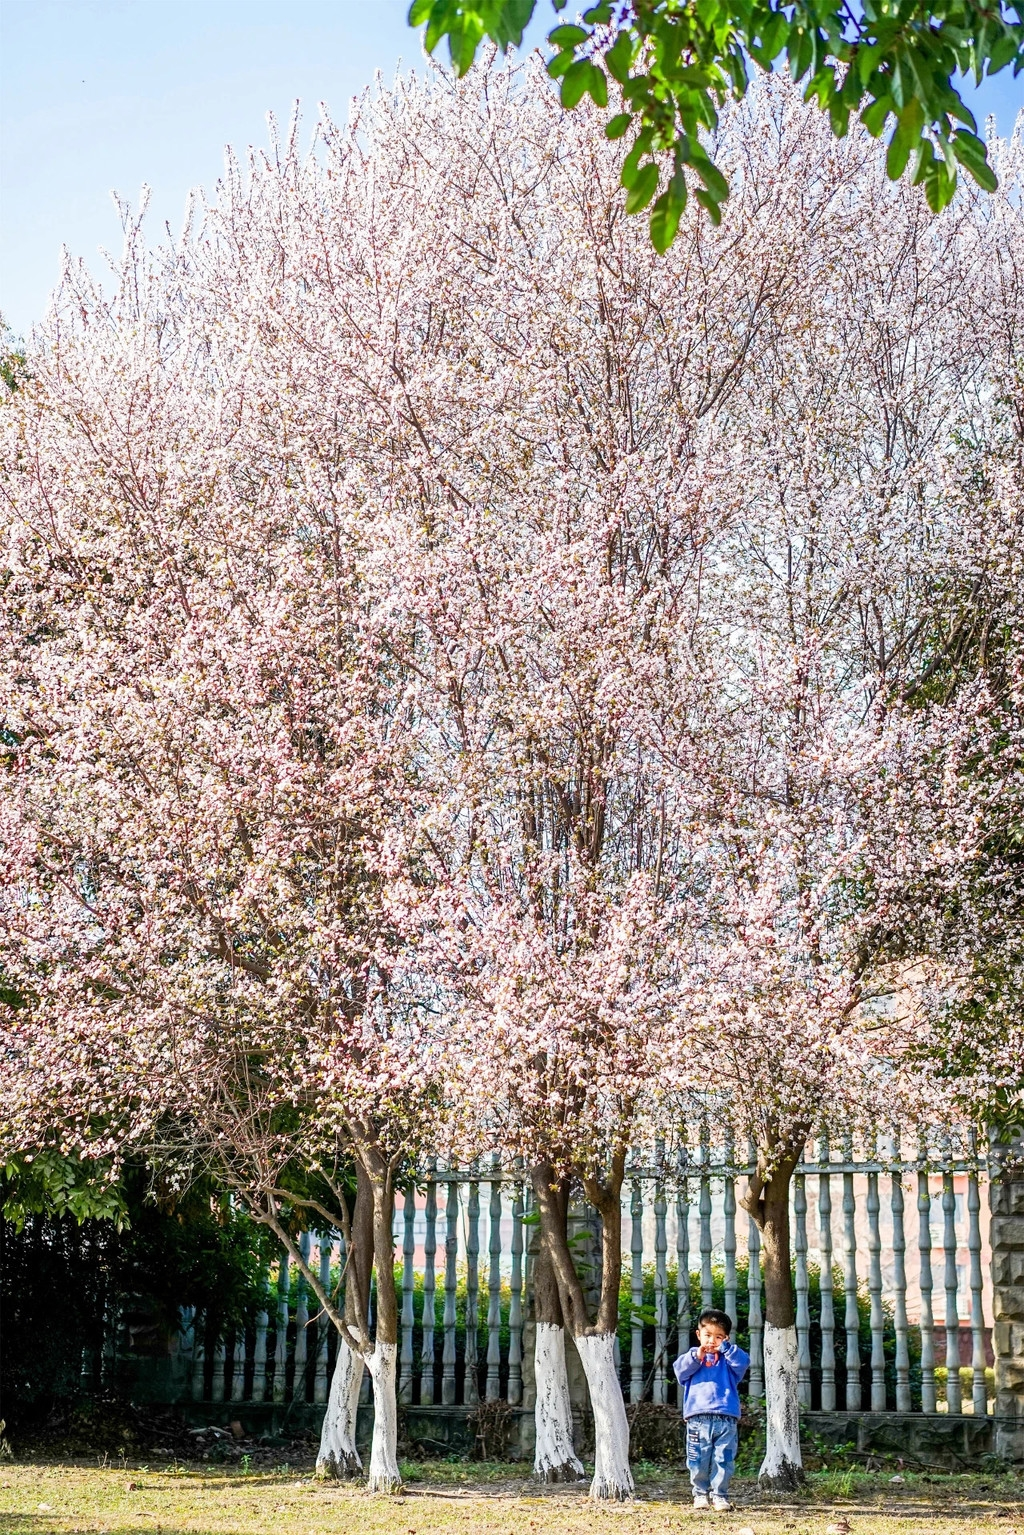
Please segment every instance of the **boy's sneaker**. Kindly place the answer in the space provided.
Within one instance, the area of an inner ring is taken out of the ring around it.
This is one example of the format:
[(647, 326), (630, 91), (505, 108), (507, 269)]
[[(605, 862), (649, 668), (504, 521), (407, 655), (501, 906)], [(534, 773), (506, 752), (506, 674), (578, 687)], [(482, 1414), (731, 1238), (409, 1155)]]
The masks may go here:
[(730, 1502), (727, 1497), (715, 1495), (712, 1500), (713, 1509), (717, 1512), (723, 1512), (730, 1511), (733, 1506)]
[(702, 1492), (694, 1493), (693, 1500), (693, 1508), (696, 1510), (705, 1510), (710, 1507), (708, 1495)]

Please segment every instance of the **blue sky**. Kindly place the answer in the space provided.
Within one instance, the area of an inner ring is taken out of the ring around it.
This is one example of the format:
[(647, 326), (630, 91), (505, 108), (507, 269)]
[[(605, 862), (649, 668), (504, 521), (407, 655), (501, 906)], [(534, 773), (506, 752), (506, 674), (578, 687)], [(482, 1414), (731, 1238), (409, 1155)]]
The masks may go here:
[[(220, 174), (224, 145), (264, 144), (268, 109), (286, 119), (297, 97), (311, 125), (321, 98), (342, 119), (349, 99), (381, 73), (421, 64), (419, 39), (405, 24), (408, 0), (0, 0), (0, 307), (14, 331), (24, 334), (45, 310), (47, 295), (58, 275), (62, 242), (98, 269), (97, 247), (119, 248), (121, 232), (109, 192), (114, 189), (134, 202), (144, 181), (153, 188), (150, 218), (154, 236), (166, 219), (177, 228), (189, 186), (212, 184)], [(1024, 102), (1024, 75), (1015, 83), (1005, 71), (971, 104), (981, 114), (992, 110), (1005, 133)]]

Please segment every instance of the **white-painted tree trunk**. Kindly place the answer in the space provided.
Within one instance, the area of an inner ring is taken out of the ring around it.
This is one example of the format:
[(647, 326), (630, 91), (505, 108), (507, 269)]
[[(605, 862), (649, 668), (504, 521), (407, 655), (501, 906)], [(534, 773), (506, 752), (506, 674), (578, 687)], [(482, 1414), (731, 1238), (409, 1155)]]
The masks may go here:
[(589, 1495), (595, 1499), (626, 1500), (633, 1496), (634, 1484), (629, 1465), (629, 1429), (622, 1392), (614, 1361), (615, 1336), (608, 1334), (576, 1336), (575, 1341), (588, 1383), (595, 1428), (595, 1472)]
[(366, 1362), (371, 1378), (374, 1406), (374, 1420), (368, 1481), (368, 1490), (372, 1492), (394, 1493), (400, 1490), (402, 1485), (397, 1459), (397, 1344), (377, 1342)]
[(584, 1467), (574, 1451), (572, 1413), (565, 1359), (564, 1328), (556, 1324), (539, 1321), (536, 1325), (534, 1354), (536, 1395), (535, 1414), (535, 1450), (534, 1473), (540, 1480), (549, 1483), (576, 1481), (584, 1476)]
[(353, 1352), (345, 1340), (339, 1336), (337, 1357), (323, 1423), (316, 1468), (318, 1475), (328, 1477), (348, 1477), (358, 1474), (363, 1468), (356, 1444), (358, 1399), (363, 1373), (363, 1359)]
[(764, 1327), (763, 1342), (764, 1374), (766, 1405), (766, 1452), (759, 1474), (759, 1483), (768, 1490), (791, 1490), (803, 1481), (799, 1426), (798, 1355), (796, 1327), (778, 1328), (769, 1323)]

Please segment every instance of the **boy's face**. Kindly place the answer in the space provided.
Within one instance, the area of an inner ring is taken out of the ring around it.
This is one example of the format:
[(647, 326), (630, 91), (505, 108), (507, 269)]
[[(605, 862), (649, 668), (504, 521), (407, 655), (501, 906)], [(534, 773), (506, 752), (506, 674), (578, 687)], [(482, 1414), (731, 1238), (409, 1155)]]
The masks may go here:
[(729, 1336), (718, 1324), (710, 1321), (705, 1321), (699, 1324), (697, 1331), (698, 1342), (701, 1349), (704, 1353), (716, 1353)]

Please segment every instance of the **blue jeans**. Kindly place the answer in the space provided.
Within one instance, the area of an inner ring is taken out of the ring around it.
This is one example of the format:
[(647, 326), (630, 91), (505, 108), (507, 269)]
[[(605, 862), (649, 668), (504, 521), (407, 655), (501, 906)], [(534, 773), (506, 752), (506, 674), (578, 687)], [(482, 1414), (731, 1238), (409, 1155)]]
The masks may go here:
[(693, 1494), (727, 1497), (738, 1448), (738, 1420), (730, 1416), (704, 1413), (686, 1419), (686, 1456)]

